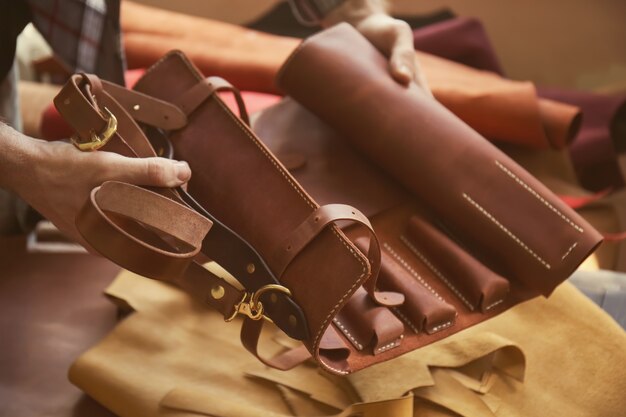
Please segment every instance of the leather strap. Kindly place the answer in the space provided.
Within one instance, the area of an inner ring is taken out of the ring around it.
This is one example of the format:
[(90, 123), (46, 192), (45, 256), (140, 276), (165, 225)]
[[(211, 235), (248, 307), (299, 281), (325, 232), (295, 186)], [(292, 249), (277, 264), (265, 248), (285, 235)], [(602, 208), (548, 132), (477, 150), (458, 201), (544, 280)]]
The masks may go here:
[(354, 207), (341, 204), (328, 204), (318, 208), (310, 214), (274, 252), (272, 259), (272, 264), (277, 274), (281, 275), (297, 255), (327, 226), (338, 221), (348, 221), (355, 222), (365, 227), (369, 232), (370, 239), (367, 254), (371, 270), (369, 279), (363, 285), (370, 295), (377, 303), (387, 306), (398, 306), (404, 302), (404, 297), (401, 293), (376, 291), (376, 283), (380, 269), (381, 255), (378, 239), (367, 217)]
[(219, 77), (212, 76), (205, 79), (199, 82), (180, 96), (175, 102), (178, 107), (188, 116), (216, 92), (226, 91), (231, 92), (234, 96), (238, 106), (240, 118), (248, 125), (250, 125), (249, 116), (242, 97), (239, 90), (227, 81)]
[(61, 115), (71, 126), (78, 137), (85, 141), (89, 141), (93, 132), (99, 132), (104, 130), (107, 125), (107, 120), (95, 99), (91, 91), (91, 85), (87, 84), (88, 78), (83, 74), (76, 74), (71, 76), (66, 84), (54, 99), (55, 106)]
[[(187, 278), (188, 269), (194, 256), (201, 251), (217, 262), (240, 280), (248, 291), (253, 292), (268, 284), (280, 284), (271, 272), (261, 257), (246, 241), (216, 219), (183, 190), (159, 189), (152, 193), (139, 187), (125, 189), (118, 185), (106, 184), (93, 193), (77, 220), (77, 226), (86, 240), (97, 250), (120, 265), (145, 276), (171, 282), (175, 279), (177, 285), (190, 290), (191, 294), (203, 301), (211, 295), (211, 277), (207, 276), (205, 285), (200, 285), (199, 272)], [(74, 76), (55, 99), (55, 104), (64, 118), (70, 123), (83, 141), (89, 141), (92, 134), (106, 128), (107, 121), (102, 113), (105, 108), (115, 115), (119, 126), (113, 137), (102, 149), (133, 157), (147, 157), (156, 156), (154, 149), (127, 109), (113, 95), (124, 98), (127, 107), (137, 99), (163, 110), (154, 116), (163, 127), (161, 115), (173, 114), (172, 121), (179, 123), (187, 117), (180, 110), (180, 118), (176, 121), (177, 107), (141, 94), (124, 93), (122, 88), (99, 80), (97, 76), (82, 74)], [(293, 299), (281, 292), (266, 292), (260, 298), (266, 312), (283, 331), (293, 338), (303, 340), (309, 337), (305, 316)], [(177, 210), (185, 206), (191, 207), (190, 212), (214, 225), (209, 236), (190, 242), (184, 240), (190, 236), (178, 236), (175, 231), (167, 228), (171, 218), (179, 221)], [(136, 210), (143, 206), (144, 197), (149, 202), (156, 199), (160, 208), (172, 204), (176, 213), (165, 211), (166, 215), (159, 221), (141, 218), (147, 214)], [(137, 204), (132, 207), (99, 208), (100, 199), (105, 199), (109, 205), (118, 192), (134, 195), (122, 198)], [(227, 297), (231, 292), (227, 291), (224, 300), (242, 301), (243, 292), (238, 292), (236, 297)], [(220, 89), (234, 88), (224, 81), (211, 84)], [(166, 235), (166, 242), (154, 233), (155, 229)], [(255, 265), (254, 272), (246, 270), (249, 262)], [(233, 313), (232, 303), (228, 309), (228, 318)], [(243, 103), (239, 95), (239, 103), (246, 115)], [(206, 83), (201, 82), (202, 90), (206, 91)]]
[(167, 130), (174, 130), (182, 128), (187, 125), (187, 115), (178, 107), (172, 104), (136, 91), (127, 89), (116, 84), (102, 80), (101, 82), (104, 90), (117, 100), (118, 103), (137, 121), (156, 127)]
[(192, 210), (160, 194), (126, 183), (110, 181), (93, 190), (89, 201), (78, 214), (76, 224), (79, 231), (97, 251), (124, 268), (147, 277), (175, 284), (184, 289), (200, 302), (209, 304), (227, 318), (234, 314), (233, 308), (243, 297), (243, 292), (199, 265), (194, 259), (200, 250), (202, 241), (212, 225), (210, 221)]
[[(160, 280), (168, 281), (182, 276), (193, 259), (200, 251), (203, 238), (210, 230), (212, 222), (194, 211), (159, 194), (127, 183), (109, 181), (91, 191), (90, 198), (76, 217), (76, 226), (83, 237), (98, 251), (119, 265), (141, 275)], [(130, 222), (135, 222), (136, 226), (130, 226)]]
[(264, 324), (264, 320), (251, 320), (246, 318), (242, 324), (240, 338), (243, 346), (263, 363), (271, 367), (284, 371), (289, 370), (311, 358), (311, 355), (304, 345), (288, 350), (269, 359), (262, 356), (258, 349), (259, 341)]

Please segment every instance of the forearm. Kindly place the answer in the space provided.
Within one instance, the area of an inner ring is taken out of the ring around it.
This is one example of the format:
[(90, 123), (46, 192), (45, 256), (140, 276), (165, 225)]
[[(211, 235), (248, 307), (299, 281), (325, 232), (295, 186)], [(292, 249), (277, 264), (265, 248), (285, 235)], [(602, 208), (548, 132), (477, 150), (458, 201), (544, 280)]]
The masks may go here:
[(34, 163), (34, 147), (38, 141), (23, 135), (4, 123), (0, 121), (0, 187), (14, 192), (18, 192), (20, 178), (29, 175), (28, 167)]

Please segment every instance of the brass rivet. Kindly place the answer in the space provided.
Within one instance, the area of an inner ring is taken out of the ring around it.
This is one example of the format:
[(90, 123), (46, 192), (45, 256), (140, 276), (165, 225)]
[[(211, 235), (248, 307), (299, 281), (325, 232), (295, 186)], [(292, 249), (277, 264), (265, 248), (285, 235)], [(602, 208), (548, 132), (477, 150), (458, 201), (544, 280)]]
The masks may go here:
[(278, 300), (278, 298), (276, 294), (274, 293), (273, 292), (270, 296), (270, 300), (272, 303), (276, 303)]
[(247, 272), (250, 274), (254, 273), (256, 268), (254, 264), (253, 263), (249, 263), (246, 267)]
[(222, 298), (225, 294), (225, 290), (223, 286), (219, 285), (212, 287), (211, 292), (211, 296), (216, 300), (218, 300)]
[(297, 324), (297, 320), (295, 316), (293, 315), (289, 315), (288, 319), (290, 326), (295, 327)]
[(138, 111), (140, 109), (140, 105), (138, 104), (137, 104), (133, 106), (133, 110)]

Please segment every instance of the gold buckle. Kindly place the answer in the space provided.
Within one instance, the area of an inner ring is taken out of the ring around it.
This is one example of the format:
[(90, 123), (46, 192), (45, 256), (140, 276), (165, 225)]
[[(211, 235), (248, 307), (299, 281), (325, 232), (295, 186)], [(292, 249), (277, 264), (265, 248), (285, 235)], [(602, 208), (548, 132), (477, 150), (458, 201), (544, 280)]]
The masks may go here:
[(104, 111), (107, 113), (102, 115), (107, 119), (107, 125), (103, 132), (97, 134), (93, 131), (91, 131), (91, 140), (88, 142), (82, 142), (78, 136), (74, 135), (71, 139), (72, 143), (81, 151), (95, 151), (106, 145), (107, 143), (117, 131), (117, 119), (105, 106)]
[(275, 284), (269, 284), (260, 288), (255, 292), (245, 292), (241, 300), (234, 306), (234, 310), (232, 315), (224, 320), (228, 322), (232, 321), (239, 314), (243, 315), (253, 320), (265, 319), (271, 322), (271, 319), (264, 315), (264, 307), (259, 298), (265, 293), (269, 291), (276, 291), (281, 292), (291, 297), (291, 291), (287, 288), (283, 286)]

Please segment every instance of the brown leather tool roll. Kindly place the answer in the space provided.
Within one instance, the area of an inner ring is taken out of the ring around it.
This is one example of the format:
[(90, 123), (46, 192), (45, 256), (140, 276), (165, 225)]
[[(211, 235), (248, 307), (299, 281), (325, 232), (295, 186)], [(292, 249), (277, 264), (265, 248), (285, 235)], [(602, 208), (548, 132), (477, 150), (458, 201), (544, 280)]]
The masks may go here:
[(583, 259), (600, 243), (601, 237), (594, 229), (522, 168), (414, 84), (405, 87), (394, 81), (388, 74), (388, 60), (354, 29), (346, 24), (340, 24), (303, 42), (287, 61), (277, 77), (280, 87), (334, 129), (355, 148), (381, 167), (401, 183), (455, 236), (491, 269), (508, 278), (514, 279), (533, 292), (547, 295), (580, 264)]

